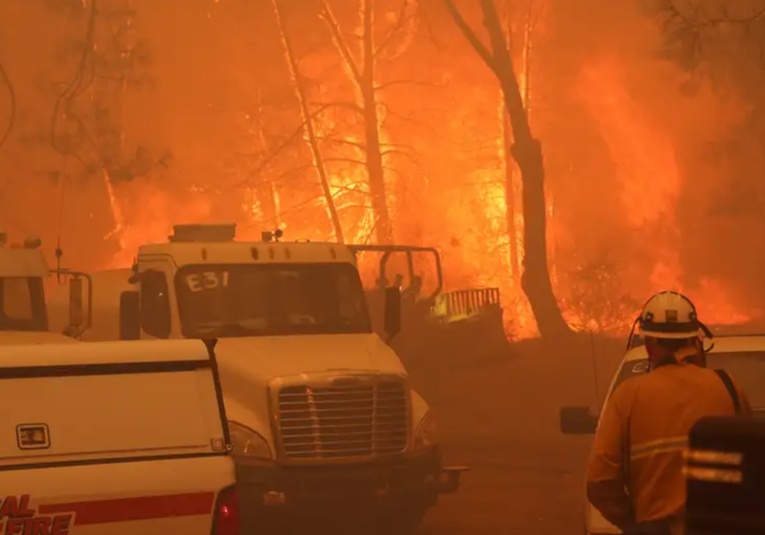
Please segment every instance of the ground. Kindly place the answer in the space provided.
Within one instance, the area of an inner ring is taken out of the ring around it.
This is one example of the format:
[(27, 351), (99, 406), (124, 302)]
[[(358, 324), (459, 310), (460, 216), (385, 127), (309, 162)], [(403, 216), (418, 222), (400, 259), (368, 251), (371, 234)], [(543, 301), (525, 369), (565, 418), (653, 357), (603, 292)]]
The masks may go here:
[[(429, 512), (419, 532), (423, 535), (506, 535), (516, 533), (547, 535), (583, 533), (583, 476), (591, 437), (563, 436), (558, 431), (558, 410), (561, 405), (594, 405), (600, 401), (623, 351), (623, 341), (585, 336), (564, 345), (546, 345), (533, 341), (515, 345), (512, 352), (500, 359), (474, 367), (410, 370), (415, 384), (429, 402), (438, 420), (447, 461), (456, 464), (469, 464), (472, 470), (463, 476), (462, 486), (455, 495), (443, 497), (438, 505)], [(596, 396), (595, 377), (597, 369), (599, 392)]]

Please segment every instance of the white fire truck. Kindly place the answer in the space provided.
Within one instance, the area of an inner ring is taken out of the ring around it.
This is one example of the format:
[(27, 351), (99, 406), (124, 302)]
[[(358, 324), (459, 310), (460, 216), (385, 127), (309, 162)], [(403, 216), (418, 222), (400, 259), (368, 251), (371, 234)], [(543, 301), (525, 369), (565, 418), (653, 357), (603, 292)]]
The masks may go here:
[[(231, 429), (244, 526), (272, 522), (282, 527), (288, 520), (347, 518), (351, 512), (398, 530), (416, 526), (440, 494), (456, 491), (463, 468), (443, 466), (433, 418), (426, 403), (412, 388), (400, 359), (373, 331), (353, 250), (343, 244), (280, 241), (281, 231), (264, 233), (262, 242), (235, 241), (235, 225), (176, 225), (168, 242), (140, 246), (132, 268), (90, 274), (93, 322), (81, 338), (87, 340), (198, 338), (218, 340), (217, 353), (225, 405)], [(392, 287), (385, 292), (385, 329), (390, 338), (400, 329), (400, 289)], [(49, 304), (55, 328), (65, 328), (67, 291), (56, 291)]]

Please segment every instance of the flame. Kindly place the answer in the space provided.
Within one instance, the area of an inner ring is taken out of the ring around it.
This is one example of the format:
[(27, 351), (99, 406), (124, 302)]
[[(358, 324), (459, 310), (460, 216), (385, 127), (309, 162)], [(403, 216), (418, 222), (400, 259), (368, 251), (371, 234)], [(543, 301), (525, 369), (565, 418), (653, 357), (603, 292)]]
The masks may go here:
[[(125, 267), (131, 264), (140, 244), (165, 242), (175, 223), (190, 223), (221, 222), (214, 216), (216, 199), (223, 187), (207, 188), (193, 184), (189, 185), (178, 195), (176, 184), (166, 188), (151, 178), (113, 186), (105, 177), (105, 183), (115, 227), (104, 238), (117, 237), (120, 251), (99, 268)], [(228, 213), (227, 218), (238, 225), (238, 238), (245, 240), (258, 240), (262, 231), (271, 227), (289, 228), (302, 239), (323, 240), (331, 239), (333, 233), (326, 214), (326, 199), (319, 193), (311, 189), (299, 191), (297, 200), (292, 193), (285, 196), (277, 182), (267, 184), (275, 212), (275, 219), (266, 216), (256, 188), (244, 181), (227, 191), (227, 195), (240, 198), (240, 211), (232, 219)], [(335, 153), (325, 161), (332, 196), (348, 240), (352, 242), (367, 242), (373, 232), (374, 218), (367, 201), (368, 195), (366, 172), (357, 162), (364, 159), (359, 153), (361, 141), (348, 135), (340, 147), (331, 147)], [(328, 110), (316, 123), (317, 135), (326, 135), (340, 124), (343, 118)], [(245, 126), (252, 134), (253, 126), (249, 124)], [(319, 225), (314, 224), (322, 218), (326, 219)]]
[(744, 313), (740, 305), (733, 302), (721, 283), (703, 275), (694, 285), (684, 268), (678, 252), (682, 244), (682, 236), (676, 218), (678, 199), (683, 185), (672, 141), (663, 130), (649, 121), (648, 111), (625, 90), (624, 73), (615, 61), (607, 59), (591, 63), (582, 70), (580, 80), (580, 94), (593, 119), (599, 126), (614, 162), (621, 189), (623, 208), (628, 225), (640, 235), (651, 237), (650, 255), (654, 260), (647, 274), (643, 266), (629, 274), (623, 282), (629, 290), (628, 295), (638, 303), (652, 293), (668, 289), (684, 292), (698, 303), (701, 317), (709, 324), (735, 324), (751, 320), (756, 311)]
[(617, 66), (607, 61), (588, 65), (581, 73), (582, 94), (593, 119), (599, 124), (605, 141), (616, 165), (617, 176), (622, 186), (622, 197), (628, 222), (635, 227), (644, 227), (662, 219), (675, 230), (675, 205), (682, 185), (673, 147), (669, 139), (658, 130), (647, 123), (644, 110), (627, 94)]
[[(624, 219), (614, 232), (617, 241), (632, 242), (626, 249), (633, 255), (605, 267), (574, 266), (576, 271), (588, 274), (576, 283), (567, 273), (571, 267), (562, 265), (563, 251), (577, 246), (558, 221), (552, 191), (548, 191), (548, 254), (552, 283), (566, 319), (575, 330), (626, 333), (642, 302), (653, 292), (669, 288), (687, 293), (698, 305), (700, 316), (706, 324), (730, 324), (747, 322), (760, 313), (735, 302), (722, 282), (700, 272), (689, 272), (679, 255), (683, 237), (677, 221), (677, 204), (685, 184), (672, 138), (661, 125), (653, 122), (646, 106), (629, 93), (624, 68), (613, 58), (592, 59), (581, 70), (577, 88), (581, 100), (596, 125), (613, 162), (614, 176), (618, 184)], [(470, 186), (445, 194), (446, 201), (422, 208), (421, 217), (455, 224), (435, 224), (427, 238), (400, 223), (397, 234), (402, 243), (437, 246), (442, 252), (446, 291), (487, 286), (500, 288), (505, 313), (507, 333), (515, 339), (531, 338), (539, 333), (519, 280), (523, 256), (523, 222), (520, 175), (516, 167), (509, 177), (504, 163), (508, 157), (502, 130), (504, 109), (500, 95), (496, 95), (500, 114), (496, 124), (481, 127), (496, 128), (496, 150), (492, 160), (463, 180)], [(121, 252), (110, 261), (110, 267), (125, 266), (133, 259), (139, 244), (165, 241), (175, 222), (213, 222), (214, 194), (190, 191), (183, 200), (157, 185), (147, 182), (116, 187), (110, 196)], [(351, 134), (347, 112), (330, 107), (315, 119), (318, 137), (335, 139), (322, 145), (331, 193), (348, 242), (367, 243), (374, 234), (375, 218), (370, 203), (361, 137)], [(258, 239), (265, 226), (276, 225), (303, 239), (328, 239), (333, 233), (325, 211), (326, 201), (306, 173), (304, 187), (290, 188), (278, 184), (271, 187), (277, 220), (270, 222), (253, 188), (242, 186), (232, 193), (241, 195), (242, 208), (237, 220), (240, 239)], [(519, 82), (527, 100), (533, 100), (529, 70), (524, 61), (519, 62)], [(403, 211), (396, 203), (396, 182), (389, 180), (390, 213), (395, 222)], [(380, 141), (386, 145), (397, 138), (380, 124)], [(362, 258), (360, 268), (364, 277), (375, 271), (376, 265)], [(650, 243), (643, 252), (642, 236), (651, 236)], [(517, 259), (512, 258), (511, 243), (517, 248)], [(462, 227), (462, 235), (455, 236), (455, 227)], [(515, 227), (510, 237), (508, 223)]]
[(179, 204), (178, 196), (162, 189), (149, 181), (113, 186), (114, 204), (114, 213), (124, 214), (118, 227), (113, 231), (119, 241), (119, 251), (99, 269), (107, 269), (120, 268), (130, 266), (140, 245), (151, 243), (161, 243), (167, 241), (167, 236), (172, 234), (172, 225), (179, 223), (191, 223), (209, 220), (210, 203), (202, 194)]

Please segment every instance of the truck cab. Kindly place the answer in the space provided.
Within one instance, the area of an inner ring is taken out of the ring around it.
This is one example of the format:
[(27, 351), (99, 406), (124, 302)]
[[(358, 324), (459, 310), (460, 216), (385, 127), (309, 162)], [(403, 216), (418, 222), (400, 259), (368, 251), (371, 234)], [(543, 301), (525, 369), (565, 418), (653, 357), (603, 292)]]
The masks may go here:
[[(235, 242), (235, 225), (177, 225), (166, 243), (141, 245), (132, 268), (92, 274), (93, 322), (83, 340), (218, 338), (216, 350), (225, 404), (231, 430), (244, 525), (273, 521), (278, 527), (289, 521), (347, 516), (354, 513), (398, 529), (416, 525), (440, 494), (456, 490), (461, 467), (443, 467), (433, 419), (425, 401), (412, 389), (405, 368), (394, 351), (374, 333), (353, 250), (339, 243), (279, 242), (280, 232), (264, 233), (263, 242)], [(386, 336), (396, 336), (399, 327), (400, 292), (396, 287), (386, 291)], [(62, 313), (66, 298), (62, 292), (51, 302), (52, 309)]]
[(22, 244), (8, 245), (6, 233), (0, 231), (0, 344), (68, 342), (73, 341), (71, 337), (49, 331), (49, 321), (46, 306), (45, 283), (52, 273), (42, 253), (39, 249), (40, 241), (37, 237), (27, 237)]

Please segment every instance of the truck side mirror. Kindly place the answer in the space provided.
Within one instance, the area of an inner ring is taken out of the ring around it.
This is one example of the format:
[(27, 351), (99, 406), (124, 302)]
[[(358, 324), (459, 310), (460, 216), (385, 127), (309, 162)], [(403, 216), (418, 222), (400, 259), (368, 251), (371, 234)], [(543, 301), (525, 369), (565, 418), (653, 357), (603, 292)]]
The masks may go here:
[(120, 340), (137, 340), (141, 338), (140, 311), (139, 291), (123, 291), (120, 295), (119, 322), (120, 320), (119, 330)]
[(83, 278), (74, 275), (69, 281), (69, 328), (70, 332), (79, 332), (85, 322), (83, 300), (83, 288), (84, 290)]
[(566, 407), (562, 407), (559, 412), (560, 424), (560, 431), (564, 434), (595, 434), (598, 424), (598, 415), (591, 413), (589, 407), (583, 406), (570, 406)]
[(401, 331), (401, 308), (402, 298), (400, 288), (396, 287), (387, 287), (385, 290), (384, 328), (389, 340), (396, 336)]

